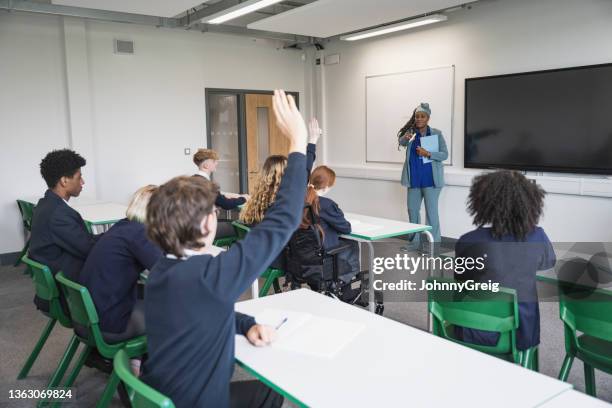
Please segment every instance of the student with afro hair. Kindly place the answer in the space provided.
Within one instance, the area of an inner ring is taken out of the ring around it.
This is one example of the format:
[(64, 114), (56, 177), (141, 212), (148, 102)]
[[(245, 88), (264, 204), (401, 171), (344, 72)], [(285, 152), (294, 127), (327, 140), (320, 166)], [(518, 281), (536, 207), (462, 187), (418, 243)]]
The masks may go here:
[[(62, 270), (68, 278), (76, 281), (83, 265), (96, 240), (95, 236), (88, 231), (84, 222), (79, 213), (68, 205), (69, 198), (79, 196), (84, 184), (80, 168), (86, 165), (85, 159), (75, 152), (67, 149), (53, 151), (47, 154), (40, 164), (41, 174), (48, 187), (43, 198), (41, 198), (34, 209), (29, 254), (32, 259), (48, 266), (54, 275)], [(48, 311), (49, 303), (35, 296), (34, 302), (38, 308), (44, 311)]]
[[(484, 268), (476, 268), (460, 273), (455, 272), (455, 279), (462, 281), (472, 279), (477, 282), (485, 282), (489, 280), (503, 287), (515, 289), (518, 297), (519, 326), (516, 335), (516, 345), (519, 350), (525, 350), (538, 345), (540, 341), (540, 317), (536, 284), (536, 271), (551, 268), (556, 264), (556, 255), (546, 232), (537, 224), (543, 212), (545, 192), (541, 187), (531, 182), (519, 172), (504, 170), (477, 176), (472, 183), (468, 201), (468, 211), (472, 216), (476, 229), (461, 236), (455, 246), (456, 257), (476, 259), (480, 257), (484, 259)], [(500, 333), (456, 327), (455, 333), (458, 338), (466, 342), (492, 346), (497, 344)]]

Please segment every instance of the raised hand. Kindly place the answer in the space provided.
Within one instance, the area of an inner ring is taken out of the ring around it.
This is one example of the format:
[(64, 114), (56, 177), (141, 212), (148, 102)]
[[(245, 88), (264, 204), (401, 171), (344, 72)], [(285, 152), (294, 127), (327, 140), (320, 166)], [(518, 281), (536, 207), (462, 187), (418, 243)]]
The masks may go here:
[(318, 121), (316, 118), (312, 118), (309, 122), (309, 134), (308, 143), (316, 144), (323, 132), (321, 128), (320, 129)]
[(277, 122), (277, 124), (282, 133), (289, 139), (290, 144), (289, 153), (296, 152), (305, 154), (307, 142), (307, 130), (302, 116), (296, 106), (294, 99), (291, 95), (287, 96), (283, 90), (275, 90), (273, 100), (273, 109)]

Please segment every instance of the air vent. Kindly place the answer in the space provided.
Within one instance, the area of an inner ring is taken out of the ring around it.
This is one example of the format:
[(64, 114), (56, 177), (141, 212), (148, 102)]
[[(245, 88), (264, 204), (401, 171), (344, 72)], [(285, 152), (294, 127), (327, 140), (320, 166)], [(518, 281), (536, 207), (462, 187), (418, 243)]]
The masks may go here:
[(115, 39), (114, 42), (114, 52), (117, 54), (134, 54), (134, 43), (133, 41), (125, 40), (121, 40)]

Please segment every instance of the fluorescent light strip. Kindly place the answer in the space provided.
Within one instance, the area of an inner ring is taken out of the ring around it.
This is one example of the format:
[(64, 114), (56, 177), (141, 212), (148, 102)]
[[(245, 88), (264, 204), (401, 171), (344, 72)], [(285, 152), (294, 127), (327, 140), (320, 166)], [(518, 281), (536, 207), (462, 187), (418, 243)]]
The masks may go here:
[(381, 27), (357, 33), (347, 35), (341, 37), (341, 40), (354, 41), (372, 37), (391, 33), (404, 30), (439, 22), (448, 20), (446, 16), (441, 14), (435, 14), (433, 15), (424, 17), (395, 24), (388, 26)]
[(220, 24), (244, 15), (280, 2), (283, 0), (249, 0), (207, 17), (203, 21), (210, 24)]

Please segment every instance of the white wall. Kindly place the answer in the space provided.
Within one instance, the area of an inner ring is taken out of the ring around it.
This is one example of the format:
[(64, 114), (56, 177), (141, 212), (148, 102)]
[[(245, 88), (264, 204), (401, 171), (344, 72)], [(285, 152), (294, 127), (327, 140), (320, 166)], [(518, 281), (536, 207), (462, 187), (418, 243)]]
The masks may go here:
[[(273, 89), (279, 87), (304, 93), (304, 63), (299, 52), (278, 50), (271, 42), (245, 38), (122, 24), (94, 22), (77, 19), (3, 12), (0, 16), (0, 77), (2, 88), (0, 95), (1, 150), (0, 159), (2, 163), (0, 201), (3, 216), (0, 222), (0, 254), (19, 251), (23, 244), (20, 221), (15, 198), (43, 194), (45, 186), (38, 172), (38, 163), (52, 148), (73, 147), (82, 152), (89, 164), (84, 168), (85, 187), (83, 194), (97, 199), (125, 203), (137, 188), (148, 183), (161, 183), (177, 174), (193, 174), (192, 157), (183, 155), (183, 149), (201, 147), (206, 145), (205, 88)], [(135, 55), (114, 55), (113, 38), (135, 40)]]
[[(405, 192), (398, 182), (402, 168), (396, 165), (370, 164), (365, 163), (365, 75), (408, 71), (450, 65), (456, 65), (453, 135), (453, 166), (446, 168), (447, 180), (461, 180), (443, 190), (440, 200), (442, 235), (456, 238), (471, 228), (471, 220), (465, 210), (468, 189), (464, 184), (476, 172), (463, 169), (464, 79), (470, 77), (612, 62), (612, 3), (608, 0), (514, 0), (510, 1), (484, 1), (467, 10), (450, 13), (446, 23), (381, 38), (351, 43), (336, 41), (326, 45), (325, 55), (341, 53), (340, 65), (331, 65), (322, 67), (325, 127), (327, 136), (325, 140), (326, 160), (342, 175), (332, 193), (344, 210), (366, 212), (381, 216), (407, 218)], [(554, 241), (612, 241), (612, 198), (559, 194), (548, 194), (545, 215), (541, 223)], [(563, 185), (565, 179), (560, 178), (561, 182), (548, 180), (548, 185)], [(581, 179), (568, 177), (568, 183), (580, 184)], [(435, 127), (435, 106), (434, 108), (431, 125)]]

